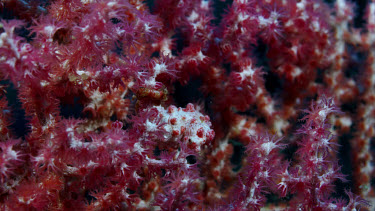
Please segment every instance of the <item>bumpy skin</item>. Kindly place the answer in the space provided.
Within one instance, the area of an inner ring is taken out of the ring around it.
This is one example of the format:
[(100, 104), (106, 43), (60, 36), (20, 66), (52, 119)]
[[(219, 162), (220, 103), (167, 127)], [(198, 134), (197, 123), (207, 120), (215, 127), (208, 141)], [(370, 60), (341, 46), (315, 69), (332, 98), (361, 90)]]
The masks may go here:
[[(371, 182), (374, 175), (373, 164), (375, 61), (374, 57), (375, 17), (375, 4), (369, 2), (365, 11), (363, 28), (354, 28), (354, 6), (345, 0), (338, 0), (330, 4), (317, 0), (242, 0), (226, 1), (190, 0), (157, 0), (144, 2), (140, 0), (76, 0), (30, 1), (10, 0), (0, 2), (2, 16), (0, 34), (0, 177), (0, 209), (5, 210), (258, 210), (262, 208), (293, 210), (373, 210), (374, 188)], [(20, 116), (18, 109), (25, 113), (27, 130), (20, 132), (16, 129)], [(16, 93), (21, 109), (13, 101), (12, 91)], [(198, 96), (191, 97), (188, 92), (202, 93)], [(74, 113), (65, 111), (76, 107)]]

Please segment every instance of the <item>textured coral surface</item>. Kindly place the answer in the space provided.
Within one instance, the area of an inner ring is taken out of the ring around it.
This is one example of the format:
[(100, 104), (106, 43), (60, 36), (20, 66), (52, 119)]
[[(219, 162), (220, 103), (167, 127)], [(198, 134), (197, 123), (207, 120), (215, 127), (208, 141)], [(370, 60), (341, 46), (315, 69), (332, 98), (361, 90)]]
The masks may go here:
[(347, 0), (141, 0), (3, 0), (0, 3), (0, 210), (250, 210), (312, 210), (316, 211), (343, 210), (374, 210), (375, 198), (374, 159), (375, 141), (375, 3), (362, 1), (357, 4)]

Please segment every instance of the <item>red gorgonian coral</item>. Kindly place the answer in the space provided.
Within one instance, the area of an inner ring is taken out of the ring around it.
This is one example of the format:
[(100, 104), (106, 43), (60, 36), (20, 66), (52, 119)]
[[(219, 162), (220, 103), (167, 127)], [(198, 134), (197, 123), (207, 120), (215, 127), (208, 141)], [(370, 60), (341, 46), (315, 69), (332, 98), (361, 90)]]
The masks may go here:
[(319, 0), (236, 0), (230, 1), (208, 0), (62, 0), (40, 1), (8, 0), (0, 3), (0, 210), (304, 210), (373, 210), (374, 198), (374, 171), (373, 162), (375, 129), (375, 64), (375, 3), (359, 5), (358, 12), (354, 12), (354, 5), (346, 0), (327, 1)]

